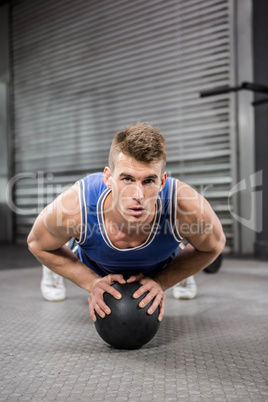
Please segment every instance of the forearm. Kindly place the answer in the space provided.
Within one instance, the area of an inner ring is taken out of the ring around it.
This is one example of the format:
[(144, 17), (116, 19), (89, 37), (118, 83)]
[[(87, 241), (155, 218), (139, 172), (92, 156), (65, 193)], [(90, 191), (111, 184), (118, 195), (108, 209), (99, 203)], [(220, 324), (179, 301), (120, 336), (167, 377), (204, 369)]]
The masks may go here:
[(213, 262), (220, 253), (220, 249), (207, 252), (196, 250), (192, 245), (188, 244), (174, 259), (168, 266), (153, 277), (159, 283), (164, 291), (185, 279), (201, 271)]
[(80, 260), (66, 245), (56, 250), (47, 251), (43, 250), (39, 250), (36, 248), (29, 246), (29, 249), (34, 255), (40, 263), (46, 266), (54, 272), (73, 282), (75, 284), (89, 292), (91, 292), (94, 280), (101, 277), (97, 274), (80, 261)]

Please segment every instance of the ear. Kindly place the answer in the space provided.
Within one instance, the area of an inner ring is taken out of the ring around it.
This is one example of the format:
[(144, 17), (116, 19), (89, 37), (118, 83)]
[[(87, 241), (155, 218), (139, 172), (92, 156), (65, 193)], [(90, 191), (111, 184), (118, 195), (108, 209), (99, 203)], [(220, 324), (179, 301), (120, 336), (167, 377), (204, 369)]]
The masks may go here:
[(163, 172), (161, 176), (161, 183), (160, 187), (159, 192), (164, 188), (166, 181), (167, 177), (167, 173), (165, 172)]
[(111, 189), (111, 178), (112, 174), (111, 170), (107, 165), (104, 170), (103, 176), (104, 180), (104, 182), (107, 188)]

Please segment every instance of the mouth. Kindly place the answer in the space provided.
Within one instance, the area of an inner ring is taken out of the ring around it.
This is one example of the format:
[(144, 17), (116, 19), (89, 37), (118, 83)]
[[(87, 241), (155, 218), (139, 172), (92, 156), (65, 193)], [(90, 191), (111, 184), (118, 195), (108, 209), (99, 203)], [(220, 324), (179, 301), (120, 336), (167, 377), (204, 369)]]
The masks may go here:
[(128, 208), (129, 211), (131, 215), (138, 216), (142, 215), (144, 213), (145, 209), (141, 207), (134, 207), (132, 208)]

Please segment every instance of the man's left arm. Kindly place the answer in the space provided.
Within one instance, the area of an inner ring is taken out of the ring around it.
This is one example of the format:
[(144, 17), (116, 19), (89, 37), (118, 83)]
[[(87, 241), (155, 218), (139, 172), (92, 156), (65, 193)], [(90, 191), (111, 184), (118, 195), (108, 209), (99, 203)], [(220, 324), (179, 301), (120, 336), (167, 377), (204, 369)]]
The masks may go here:
[[(178, 181), (177, 192), (177, 209), (176, 213), (177, 223), (177, 229), (182, 238), (186, 238), (188, 242), (187, 246), (183, 249), (179, 253), (167, 267), (155, 275), (151, 278), (144, 277), (136, 278), (142, 285), (136, 293), (138, 297), (146, 291), (150, 291), (142, 301), (145, 306), (154, 298), (154, 301), (148, 312), (152, 313), (160, 303), (160, 312), (159, 319), (163, 319), (165, 298), (163, 292), (186, 278), (199, 272), (212, 263), (223, 250), (225, 245), (225, 238), (221, 224), (218, 218), (207, 200), (199, 194), (192, 188), (184, 183)], [(135, 278), (130, 278), (131, 282)]]
[(184, 183), (178, 181), (177, 196), (177, 210), (176, 214), (177, 220), (177, 228), (180, 235), (188, 241), (187, 245), (167, 267), (153, 278), (159, 283), (164, 291), (187, 278), (199, 272), (212, 263), (223, 250), (225, 245), (225, 236), (220, 221), (207, 200), (192, 188)]

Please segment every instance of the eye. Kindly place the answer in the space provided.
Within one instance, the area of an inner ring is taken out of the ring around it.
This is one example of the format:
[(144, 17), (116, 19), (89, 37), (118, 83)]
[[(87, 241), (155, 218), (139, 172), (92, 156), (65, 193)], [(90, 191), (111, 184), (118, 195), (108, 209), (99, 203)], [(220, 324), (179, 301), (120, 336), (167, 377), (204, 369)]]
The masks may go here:
[(152, 179), (146, 179), (144, 182), (144, 184), (150, 184), (154, 183), (154, 180)]
[(123, 181), (126, 183), (128, 183), (132, 181), (131, 178), (126, 178), (128, 177), (124, 178), (123, 177)]

